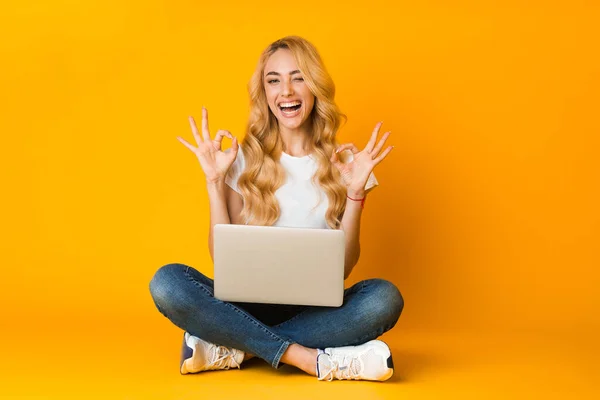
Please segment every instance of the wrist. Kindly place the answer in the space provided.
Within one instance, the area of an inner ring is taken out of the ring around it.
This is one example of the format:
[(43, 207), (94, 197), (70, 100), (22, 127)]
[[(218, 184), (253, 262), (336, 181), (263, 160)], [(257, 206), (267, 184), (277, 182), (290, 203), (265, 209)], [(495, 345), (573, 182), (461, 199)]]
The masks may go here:
[(220, 179), (216, 180), (207, 180), (206, 183), (208, 191), (213, 190), (221, 190), (225, 188), (225, 180), (223, 179)]
[(347, 193), (347, 199), (348, 197), (347, 203), (353, 203), (360, 206), (361, 209), (364, 208), (364, 204), (366, 199), (366, 195), (364, 190), (348, 190)]
[(347, 191), (347, 196), (354, 199), (360, 199), (364, 198), (366, 194), (364, 189), (356, 189), (348, 188)]

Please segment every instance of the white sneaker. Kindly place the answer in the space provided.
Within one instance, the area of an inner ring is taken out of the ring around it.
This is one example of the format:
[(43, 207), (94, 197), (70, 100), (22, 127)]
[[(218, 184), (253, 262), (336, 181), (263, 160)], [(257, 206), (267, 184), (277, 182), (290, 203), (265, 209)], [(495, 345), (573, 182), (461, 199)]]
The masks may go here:
[(245, 355), (243, 351), (213, 344), (203, 340), (186, 332), (185, 331), (183, 340), (181, 356), (180, 371), (181, 374), (197, 373), (202, 371), (228, 369), (236, 367), (239, 369)]
[(318, 380), (325, 380), (332, 381), (333, 379), (348, 380), (361, 380), (384, 381), (390, 378), (393, 374), (393, 362), (391, 352), (387, 344), (379, 340), (373, 340), (358, 346), (351, 346), (332, 348), (326, 348), (324, 353), (319, 354), (317, 358), (317, 374)]

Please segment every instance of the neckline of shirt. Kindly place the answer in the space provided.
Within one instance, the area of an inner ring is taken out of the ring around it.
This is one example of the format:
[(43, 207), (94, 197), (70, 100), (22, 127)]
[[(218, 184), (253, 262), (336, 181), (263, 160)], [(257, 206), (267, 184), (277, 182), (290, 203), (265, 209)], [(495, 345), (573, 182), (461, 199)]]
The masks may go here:
[(306, 160), (310, 158), (311, 156), (311, 154), (306, 155), (301, 157), (298, 157), (290, 155), (287, 153), (283, 151), (282, 150), (282, 155), (289, 159), (296, 160)]

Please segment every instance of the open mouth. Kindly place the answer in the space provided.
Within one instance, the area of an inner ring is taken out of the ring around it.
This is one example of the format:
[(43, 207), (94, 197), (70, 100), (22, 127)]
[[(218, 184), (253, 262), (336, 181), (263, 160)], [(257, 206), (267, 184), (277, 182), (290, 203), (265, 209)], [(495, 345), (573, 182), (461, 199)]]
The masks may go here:
[(282, 113), (286, 116), (295, 116), (298, 112), (300, 109), (302, 105), (302, 103), (298, 101), (293, 101), (295, 102), (281, 103), (278, 106)]
[(295, 111), (301, 108), (301, 104), (297, 104), (299, 105), (284, 107), (285, 106), (280, 106), (280, 108), (282, 111), (291, 112)]

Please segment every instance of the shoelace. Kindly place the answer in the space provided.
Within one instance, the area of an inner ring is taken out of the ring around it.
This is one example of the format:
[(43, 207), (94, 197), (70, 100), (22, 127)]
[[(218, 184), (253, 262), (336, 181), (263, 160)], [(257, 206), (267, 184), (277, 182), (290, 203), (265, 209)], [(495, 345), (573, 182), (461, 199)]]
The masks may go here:
[(206, 369), (228, 369), (233, 366), (238, 368), (241, 366), (236, 361), (233, 352), (228, 348), (223, 346), (219, 346), (214, 344), (210, 344), (208, 351), (210, 361), (206, 367)]
[(331, 381), (335, 378), (340, 380), (347, 379), (359, 379), (358, 372), (359, 374), (361, 361), (357, 358), (351, 358), (348, 360), (347, 356), (335, 355), (329, 357), (330, 365), (330, 369), (318, 380), (326, 380)]

